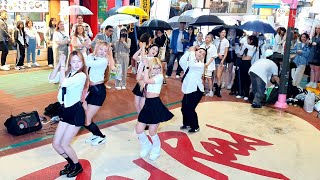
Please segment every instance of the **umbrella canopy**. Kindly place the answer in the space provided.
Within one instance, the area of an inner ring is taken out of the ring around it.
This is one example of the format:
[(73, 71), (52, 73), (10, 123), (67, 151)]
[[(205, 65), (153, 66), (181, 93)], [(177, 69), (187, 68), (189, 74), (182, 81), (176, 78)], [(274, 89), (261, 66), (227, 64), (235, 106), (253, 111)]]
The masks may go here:
[(273, 27), (271, 25), (258, 20), (254, 20), (256, 21), (249, 21), (238, 27), (241, 29), (243, 29), (249, 31), (264, 33), (275, 33), (275, 31)]
[(168, 22), (172, 28), (177, 28), (179, 27), (179, 23), (182, 22), (186, 22), (186, 26), (189, 26), (189, 23), (193, 21), (195, 19), (189, 16), (175, 16), (171, 18), (168, 21)]
[(133, 15), (139, 16), (143, 16), (148, 17), (148, 14), (141, 8), (134, 6), (124, 6), (120, 8), (115, 12), (119, 13)]
[(181, 15), (180, 17), (179, 15), (178, 21), (179, 23), (182, 22), (190, 23), (194, 21), (194, 18), (190, 16), (185, 16)]
[(117, 14), (112, 16), (111, 16), (106, 19), (101, 25), (102, 28), (107, 27), (105, 26), (110, 25), (112, 26), (128, 24), (137, 22), (138, 20), (132, 16), (131, 15), (123, 14)]
[(119, 8), (120, 7), (116, 7), (109, 9), (106, 13), (107, 17), (109, 17), (117, 14), (117, 12), (116, 12)]
[(219, 31), (220, 33), (222, 29), (226, 29), (227, 32), (227, 34), (230, 29), (235, 29), (236, 33), (236, 36), (242, 36), (244, 31), (243, 30), (238, 27), (240, 26), (232, 25), (233, 26), (229, 25), (221, 25), (223, 26), (218, 26), (214, 28), (211, 32), (211, 34), (213, 34), (215, 36), (219, 36)]
[(181, 16), (187, 16), (191, 17), (196, 18), (202, 15), (206, 15), (205, 14), (201, 9), (194, 9), (192, 10), (188, 10), (182, 13)]
[(214, 15), (202, 15), (195, 19), (195, 21), (189, 25), (197, 26), (214, 25), (223, 25), (224, 23), (225, 22), (216, 16)]
[(166, 22), (161, 20), (153, 19), (146, 21), (141, 25), (141, 28), (148, 28), (150, 30), (170, 30), (172, 29), (170, 25)]
[(93, 15), (93, 13), (87, 8), (83, 6), (75, 5), (70, 5), (72, 6), (68, 6), (68, 7), (63, 9), (58, 15)]

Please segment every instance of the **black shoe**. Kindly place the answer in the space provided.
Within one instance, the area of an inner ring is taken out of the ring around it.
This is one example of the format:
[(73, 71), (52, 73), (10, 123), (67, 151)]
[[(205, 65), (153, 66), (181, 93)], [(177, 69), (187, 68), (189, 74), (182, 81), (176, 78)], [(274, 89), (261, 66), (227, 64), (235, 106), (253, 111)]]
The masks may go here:
[(72, 169), (72, 168), (70, 164), (68, 164), (63, 167), (65, 168), (60, 171), (60, 176), (68, 174)]
[(186, 126), (184, 125), (179, 128), (182, 130), (189, 129), (190, 127), (191, 126)]
[(254, 103), (250, 106), (253, 108), (261, 108), (263, 106), (259, 105), (258, 105)]
[(75, 165), (72, 171), (70, 171), (67, 175), (67, 177), (75, 177), (76, 176), (83, 171), (83, 169), (80, 163), (79, 163), (75, 164)]
[(221, 94), (221, 85), (217, 87), (215, 93), (216, 96), (218, 97), (222, 97)]
[(194, 129), (196, 128), (192, 128), (187, 132), (192, 133), (194, 133), (200, 131), (200, 128)]

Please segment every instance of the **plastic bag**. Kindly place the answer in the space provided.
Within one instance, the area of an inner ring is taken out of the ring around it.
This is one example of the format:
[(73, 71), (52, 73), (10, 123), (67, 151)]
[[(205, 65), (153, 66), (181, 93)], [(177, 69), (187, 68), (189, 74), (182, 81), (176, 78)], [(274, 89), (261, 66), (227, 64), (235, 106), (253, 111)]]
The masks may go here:
[(115, 70), (111, 71), (110, 74), (110, 79), (118, 80), (122, 80), (122, 69), (121, 64), (115, 64)]
[(308, 93), (305, 98), (304, 101), (304, 110), (309, 113), (312, 113), (315, 105), (315, 94), (313, 93), (310, 92), (312, 91), (308, 91)]

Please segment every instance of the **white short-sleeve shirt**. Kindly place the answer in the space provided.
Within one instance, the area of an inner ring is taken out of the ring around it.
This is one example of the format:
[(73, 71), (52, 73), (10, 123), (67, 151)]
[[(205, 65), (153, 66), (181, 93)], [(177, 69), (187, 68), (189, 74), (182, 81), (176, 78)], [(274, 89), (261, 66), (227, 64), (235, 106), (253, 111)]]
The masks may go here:
[[(217, 50), (217, 54), (224, 55), (225, 49), (226, 47), (227, 49), (230, 45), (229, 46), (229, 41), (225, 38), (221, 40), (220, 38), (214, 40), (214, 45), (216, 46)], [(219, 48), (219, 43), (220, 45), (220, 51)]]

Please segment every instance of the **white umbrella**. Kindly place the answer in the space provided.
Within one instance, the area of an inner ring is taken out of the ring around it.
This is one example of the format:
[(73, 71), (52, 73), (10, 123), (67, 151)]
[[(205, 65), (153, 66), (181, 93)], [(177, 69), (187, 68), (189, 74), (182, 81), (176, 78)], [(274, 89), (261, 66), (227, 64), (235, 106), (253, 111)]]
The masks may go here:
[(62, 9), (62, 11), (60, 11), (58, 15), (93, 15), (93, 13), (87, 8), (83, 6), (76, 5), (72, 5)]
[(138, 20), (132, 16), (131, 15), (123, 14), (117, 14), (112, 16), (111, 16), (106, 19), (101, 25), (101, 28), (103, 28), (107, 26), (108, 25), (114, 26), (119, 25), (123, 25), (132, 23), (136, 23)]
[(188, 10), (182, 13), (181, 16), (187, 16), (191, 17), (196, 18), (202, 15), (205, 15), (206, 14), (203, 10), (199, 9), (191, 9), (193, 10)]
[(190, 16), (180, 15), (182, 16), (179, 16), (178, 20), (179, 24), (180, 22), (184, 22), (189, 23), (194, 21), (194, 18)]
[(180, 15), (182, 16), (175, 16), (169, 19), (168, 22), (172, 28), (177, 28), (179, 27), (179, 23), (182, 22), (186, 22), (186, 26), (189, 26), (189, 23), (193, 21), (195, 19), (189, 16), (184, 16)]

